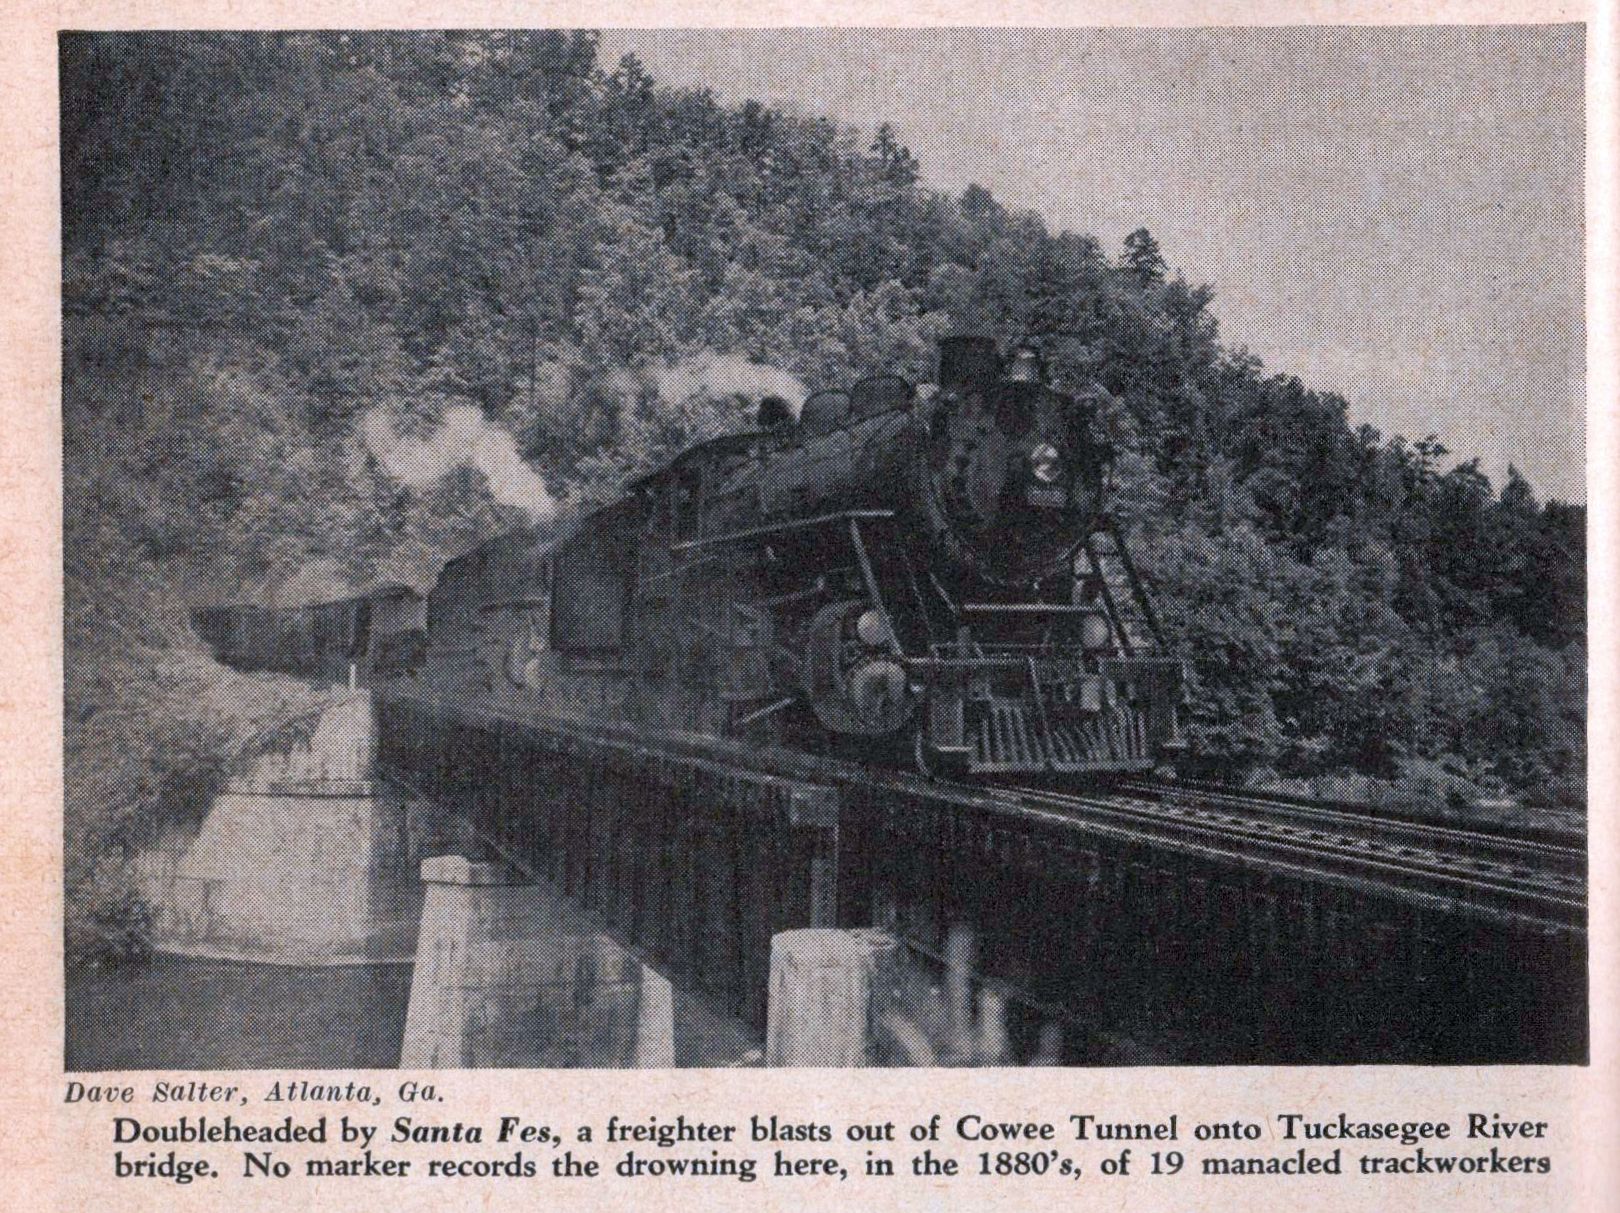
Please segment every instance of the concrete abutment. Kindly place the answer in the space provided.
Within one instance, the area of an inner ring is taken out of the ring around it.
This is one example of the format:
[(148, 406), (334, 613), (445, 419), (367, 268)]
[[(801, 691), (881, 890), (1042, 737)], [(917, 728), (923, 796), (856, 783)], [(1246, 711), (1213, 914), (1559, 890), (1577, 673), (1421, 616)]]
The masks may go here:
[(375, 780), (376, 725), (370, 694), (350, 691), (309, 719), (295, 723), (238, 760), (239, 769), (215, 798), (194, 837), (171, 839), (136, 859), (136, 880), (153, 913), (155, 950), (179, 955), (290, 965), (407, 963), (412, 959), (422, 894), (416, 868), (423, 854), (442, 844), (443, 819), (429, 806)]

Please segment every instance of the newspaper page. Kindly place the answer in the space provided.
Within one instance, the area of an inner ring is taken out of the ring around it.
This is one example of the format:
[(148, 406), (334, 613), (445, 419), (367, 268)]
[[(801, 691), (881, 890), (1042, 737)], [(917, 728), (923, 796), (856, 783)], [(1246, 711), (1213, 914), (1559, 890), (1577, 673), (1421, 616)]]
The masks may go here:
[(1615, 1206), (1614, 899), (1614, 32), (1612, 7), (1579, 3), (829, 4), (160, 3), (5, 4), (0, 551), (4, 551), (4, 1077), (1, 1206), (20, 1209), (1006, 1208), (1592, 1210)]

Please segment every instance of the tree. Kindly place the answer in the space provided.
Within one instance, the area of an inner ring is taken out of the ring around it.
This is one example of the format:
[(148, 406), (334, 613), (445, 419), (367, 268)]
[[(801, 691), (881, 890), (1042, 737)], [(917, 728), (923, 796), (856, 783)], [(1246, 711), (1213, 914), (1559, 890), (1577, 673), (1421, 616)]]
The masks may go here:
[(877, 159), (879, 172), (884, 180), (897, 187), (907, 189), (914, 185), (918, 178), (919, 165), (908, 148), (899, 142), (892, 126), (886, 122), (880, 125), (870, 151)]
[(1167, 271), (1167, 265), (1161, 254), (1158, 242), (1146, 228), (1137, 228), (1125, 238), (1123, 264), (1142, 286), (1151, 286), (1163, 281)]

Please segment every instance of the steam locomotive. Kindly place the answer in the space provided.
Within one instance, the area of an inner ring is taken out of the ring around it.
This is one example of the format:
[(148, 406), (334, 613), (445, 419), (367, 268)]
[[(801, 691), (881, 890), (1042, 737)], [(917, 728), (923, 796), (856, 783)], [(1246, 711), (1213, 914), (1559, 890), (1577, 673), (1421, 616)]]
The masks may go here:
[(358, 598), (291, 610), (225, 606), (197, 614), (195, 628), (230, 665), (351, 681), (495, 713), (556, 716), (813, 750), (966, 775), (1147, 770), (1177, 753), (1183, 663), (1165, 652), (1151, 605), (1119, 533), (1104, 510), (1113, 457), (1097, 415), (1105, 390), (1056, 391), (1034, 343), (1001, 352), (992, 338), (963, 336), (940, 342), (937, 386), (924, 390), (888, 373), (809, 396), (797, 416), (778, 397), (761, 400), (755, 429), (695, 445), (557, 538), (532, 527), (500, 536), (447, 563), (426, 599), (395, 585)]

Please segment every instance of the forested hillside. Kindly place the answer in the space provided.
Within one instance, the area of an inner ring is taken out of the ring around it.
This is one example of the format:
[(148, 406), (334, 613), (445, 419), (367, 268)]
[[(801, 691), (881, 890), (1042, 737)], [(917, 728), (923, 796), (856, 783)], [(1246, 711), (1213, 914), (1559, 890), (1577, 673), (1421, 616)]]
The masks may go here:
[(311, 600), (394, 578), (424, 583), (441, 559), (520, 521), (558, 519), (699, 436), (743, 423), (735, 390), (843, 383), (881, 368), (928, 379), (932, 338), (949, 330), (1062, 330), (1057, 372), (1073, 384), (1096, 378), (1118, 398), (1124, 446), (1118, 503), (1169, 628), (1195, 672), (1189, 741), (1225, 776), (1338, 779), (1349, 795), (1514, 796), (1528, 805), (1584, 805), (1584, 508), (1539, 500), (1515, 474), (1497, 491), (1471, 462), (1455, 467), (1437, 438), (1411, 443), (1350, 423), (1345, 399), (1276, 374), (1219, 337), (1214, 292), (1177, 272), (1146, 230), (1115, 250), (1005, 207), (979, 187), (951, 197), (924, 188), (901, 131), (853, 132), (827, 117), (660, 87), (634, 60), (600, 65), (590, 34), (506, 35), (68, 35), (63, 42), (64, 379), (70, 884), (86, 913), (117, 882), (102, 870), (145, 823), (195, 800), (181, 774), (253, 725), (247, 690), (199, 654), (183, 623), (187, 603), (245, 597)]

